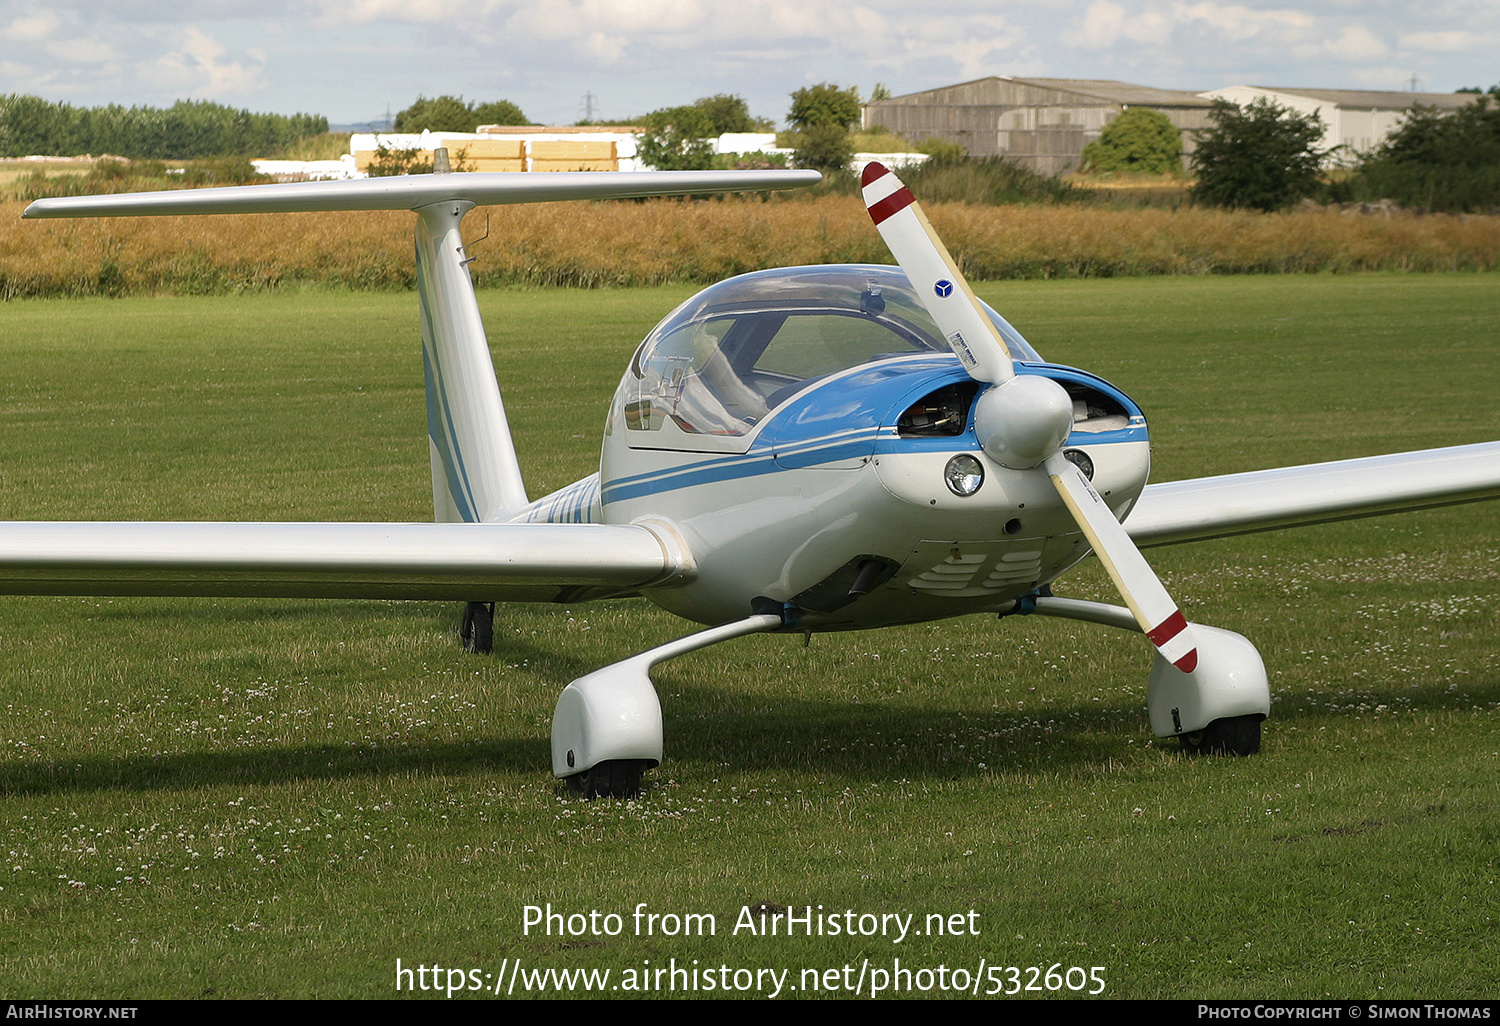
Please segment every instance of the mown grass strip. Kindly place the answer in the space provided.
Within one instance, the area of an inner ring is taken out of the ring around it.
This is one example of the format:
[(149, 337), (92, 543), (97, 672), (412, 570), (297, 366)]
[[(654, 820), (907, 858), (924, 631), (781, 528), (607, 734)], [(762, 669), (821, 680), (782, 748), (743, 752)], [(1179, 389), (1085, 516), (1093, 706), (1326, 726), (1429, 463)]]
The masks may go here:
[[(556, 693), (570, 678), (684, 631), (684, 624), (640, 601), (502, 610), (493, 657), (465, 657), (456, 643), (457, 607), (417, 603), (5, 599), (0, 605), (0, 987), (9, 997), (396, 997), (396, 962), (498, 973), (505, 958), (536, 968), (630, 970), (684, 963), (791, 972), (858, 966), (957, 967), (1104, 966), (1108, 997), (1489, 997), (1496, 969), (1500, 570), (1493, 504), (1151, 551), (1153, 562), (1191, 617), (1246, 633), (1265, 653), (1277, 702), (1257, 759), (1187, 761), (1149, 736), (1143, 701), (1149, 656), (1137, 638), (1077, 624), (980, 618), (838, 637), (744, 639), (663, 665), (655, 676), (667, 718), (668, 760), (640, 802), (587, 804), (563, 799), (547, 776), (547, 728)], [(0, 518), (138, 517), (423, 519), (429, 502), (419, 349), (410, 295), (288, 295), (25, 302), (6, 305), (0, 404)], [(1487, 275), (1377, 275), (998, 283), (979, 287), (1049, 357), (1104, 373), (1146, 407), (1161, 479), (1500, 437), (1491, 386), (1500, 284)], [(593, 469), (605, 404), (636, 340), (687, 291), (685, 289), (480, 293), (530, 489), (542, 493)], [(883, 913), (977, 913), (975, 936), (765, 938), (732, 929), (747, 904)], [(524, 931), (526, 905), (619, 913), (629, 926), (617, 937)], [(636, 934), (631, 915), (641, 902), (648, 912), (714, 914), (714, 936)], [(1064, 581), (1068, 595), (1108, 597), (1103, 572), (1085, 566)]]

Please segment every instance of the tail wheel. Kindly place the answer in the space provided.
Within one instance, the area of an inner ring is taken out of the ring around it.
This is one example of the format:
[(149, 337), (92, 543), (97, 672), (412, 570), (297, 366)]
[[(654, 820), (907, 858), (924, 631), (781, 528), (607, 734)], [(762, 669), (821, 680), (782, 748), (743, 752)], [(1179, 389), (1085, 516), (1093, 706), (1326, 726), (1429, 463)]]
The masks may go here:
[(469, 602), (466, 606), (460, 630), (460, 637), (466, 650), (471, 653), (482, 654), (491, 652), (493, 647), (493, 625), (494, 603)]

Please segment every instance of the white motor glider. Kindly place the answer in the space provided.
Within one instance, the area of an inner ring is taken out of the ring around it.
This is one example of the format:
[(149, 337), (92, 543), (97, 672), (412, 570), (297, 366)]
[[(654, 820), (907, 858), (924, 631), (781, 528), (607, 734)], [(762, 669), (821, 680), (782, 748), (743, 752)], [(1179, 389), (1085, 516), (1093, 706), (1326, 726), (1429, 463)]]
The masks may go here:
[[(558, 700), (552, 731), (553, 773), (587, 796), (635, 794), (643, 771), (662, 760), (662, 711), (647, 671), (658, 662), (750, 632), (861, 630), (973, 614), (1039, 613), (1144, 632), (1157, 651), (1146, 700), (1155, 735), (1180, 737), (1187, 751), (1254, 753), (1270, 702), (1266, 673), (1254, 645), (1235, 633), (1187, 622), (1137, 547), (1500, 497), (1500, 442), (1151, 485), (1146, 417), (1126, 395), (1091, 373), (1045, 362), (1009, 323), (976, 298), (903, 184), (876, 163), (862, 180), (871, 216), (900, 266), (819, 266), (758, 271), (711, 286), (672, 311), (634, 352), (609, 410), (599, 473), (533, 502), (525, 492), (468, 269), (459, 223), (475, 205), (789, 188), (816, 182), (816, 172), (456, 174), (41, 200), (27, 208), (26, 218), (402, 208), (414, 212), (435, 523), (0, 523), (0, 591), (21, 594), (286, 596), (447, 599), (466, 602), (463, 638), (477, 652), (490, 648), (494, 601), (568, 602), (638, 594), (707, 628), (571, 682)], [(1107, 567), (1125, 607), (1051, 597), (1049, 584), (1092, 551)]]

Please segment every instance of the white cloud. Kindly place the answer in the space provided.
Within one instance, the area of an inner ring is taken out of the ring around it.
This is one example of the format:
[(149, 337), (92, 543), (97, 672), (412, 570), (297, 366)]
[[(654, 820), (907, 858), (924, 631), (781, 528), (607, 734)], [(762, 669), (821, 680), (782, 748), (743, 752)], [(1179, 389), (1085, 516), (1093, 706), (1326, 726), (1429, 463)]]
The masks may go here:
[(1368, 66), (1354, 69), (1350, 73), (1351, 85), (1376, 90), (1403, 91), (1410, 88), (1409, 81), (1412, 73), (1410, 69), (1391, 66)]
[(33, 14), (23, 15), (14, 19), (0, 32), (0, 36), (11, 41), (26, 43), (36, 43), (51, 37), (61, 25), (61, 21), (56, 14), (50, 11), (41, 11)]
[(1104, 48), (1114, 46), (1123, 36), (1126, 22), (1126, 11), (1122, 5), (1105, 0), (1097, 0), (1088, 7), (1078, 28), (1080, 42), (1085, 46), (1091, 48)]
[(612, 64), (618, 61), (624, 53), (627, 41), (624, 37), (616, 36), (608, 36), (601, 32), (596, 31), (590, 33), (583, 42), (584, 50), (603, 64)]
[(194, 27), (183, 29), (181, 48), (164, 54), (157, 58), (148, 76), (160, 85), (187, 95), (211, 99), (221, 99), (257, 92), (266, 86), (260, 65), (249, 66), (238, 61), (223, 60), (228, 50), (214, 38)]
[(1488, 36), (1466, 30), (1448, 31), (1420, 32), (1407, 34), (1400, 37), (1400, 44), (1411, 49), (1440, 52), (1456, 52), (1496, 46), (1495, 36)]
[(1130, 8), (1113, 0), (1093, 0), (1073, 31), (1063, 36), (1063, 42), (1080, 44), (1088, 49), (1113, 49), (1128, 44), (1134, 48), (1151, 47), (1168, 48), (1174, 44), (1174, 37), (1189, 32), (1206, 34), (1218, 41), (1232, 44), (1259, 43), (1274, 40), (1286, 42), (1299, 38), (1310, 37), (1317, 26), (1317, 19), (1305, 12), (1287, 9), (1264, 10), (1237, 4), (1223, 4), (1206, 1), (1194, 3), (1143, 3)]
[(338, 121), (375, 116), (389, 103), (397, 110), (418, 94), (484, 97), (504, 93), (537, 118), (569, 120), (582, 114), (579, 96), (605, 97), (606, 116), (624, 116), (717, 92), (743, 94), (757, 113), (776, 114), (797, 85), (825, 80), (867, 89), (880, 80), (900, 94), (994, 74), (1123, 79), (1157, 86), (1199, 89), (1236, 81), (1398, 88), (1414, 72), (1436, 91), (1495, 81), (1493, 53), (1500, 51), (1500, 4), (1493, 0), (949, 0), (938, 6), (902, 0), (198, 0), (185, 24), (181, 0), (0, 0), (0, 92), (35, 91), (70, 101), (169, 104), (177, 96), (205, 96), (262, 110), (314, 109)]
[(522, 5), (507, 16), (495, 36), (500, 42), (522, 40), (566, 45), (588, 58), (614, 63), (633, 50), (691, 48), (703, 41), (697, 33), (713, 34), (705, 8), (696, 0), (540, 0)]
[(451, 24), (457, 29), (481, 19), (491, 5), (473, 0), (352, 0), (314, 0), (312, 6), (318, 13), (315, 17), (316, 23), (322, 27), (367, 25), (390, 22), (401, 24)]
[(88, 66), (102, 65), (119, 59), (119, 54), (113, 44), (96, 37), (61, 40), (48, 43), (45, 48), (46, 52), (58, 60), (65, 63)]
[[(854, 30), (862, 34), (857, 50), (869, 59), (897, 68), (919, 62), (943, 61), (955, 65), (955, 74), (967, 80), (1007, 70), (1004, 63), (1024, 45), (1026, 36), (1002, 16), (983, 14), (964, 17), (948, 15), (924, 16), (912, 23), (893, 25), (882, 15), (869, 11)], [(850, 35), (833, 33), (831, 38), (847, 45)]]
[(901, 10), (896, 21), (870, 3), (837, 4), (820, 0), (745, 0), (732, 4), (711, 4), (701, 0), (536, 0), (508, 11), (503, 22), (490, 29), (497, 41), (525, 39), (533, 43), (564, 47), (577, 54), (614, 61), (683, 61), (704, 67), (729, 57), (740, 61), (790, 59), (822, 55), (852, 64), (901, 63), (938, 54), (966, 68), (978, 67), (983, 55), (1012, 44), (1016, 35), (1000, 16), (981, 14), (965, 17)]
[(1337, 38), (1325, 44), (1325, 49), (1336, 57), (1346, 60), (1361, 60), (1380, 57), (1386, 53), (1386, 47), (1383, 41), (1362, 26), (1356, 25), (1345, 27)]
[(1302, 11), (1284, 9), (1262, 10), (1241, 5), (1202, 2), (1188, 5), (1177, 5), (1174, 11), (1175, 19), (1184, 24), (1199, 24), (1210, 29), (1222, 40), (1235, 43), (1275, 38), (1284, 39), (1303, 36), (1316, 27), (1316, 18)]

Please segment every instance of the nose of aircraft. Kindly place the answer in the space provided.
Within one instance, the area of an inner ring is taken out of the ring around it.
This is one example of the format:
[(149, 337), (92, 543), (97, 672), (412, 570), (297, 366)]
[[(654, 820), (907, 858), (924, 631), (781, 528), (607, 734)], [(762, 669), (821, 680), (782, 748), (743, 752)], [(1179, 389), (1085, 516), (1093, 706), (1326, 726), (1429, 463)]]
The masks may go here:
[(985, 452), (1000, 465), (1013, 470), (1023, 470), (1036, 467), (1061, 448), (1073, 428), (1074, 417), (1072, 400), (1064, 388), (1052, 379), (1038, 375), (1017, 375), (985, 390), (977, 399), (974, 420), (976, 433)]

